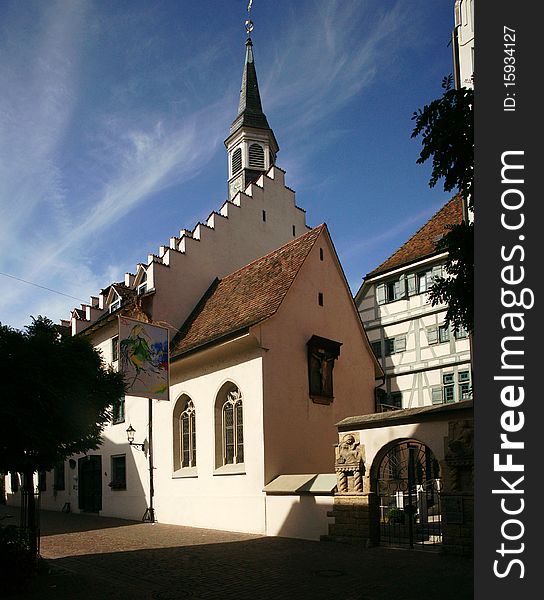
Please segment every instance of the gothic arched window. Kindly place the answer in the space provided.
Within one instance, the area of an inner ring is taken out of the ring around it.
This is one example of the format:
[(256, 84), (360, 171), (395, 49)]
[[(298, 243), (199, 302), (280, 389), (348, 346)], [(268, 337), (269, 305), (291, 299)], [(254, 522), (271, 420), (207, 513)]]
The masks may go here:
[(174, 409), (173, 420), (174, 446), (174, 470), (196, 466), (196, 412), (192, 399), (183, 394), (178, 400)]
[(221, 404), (222, 461), (222, 465), (244, 463), (243, 410), (242, 396), (239, 389), (236, 387), (223, 396), (218, 398)]

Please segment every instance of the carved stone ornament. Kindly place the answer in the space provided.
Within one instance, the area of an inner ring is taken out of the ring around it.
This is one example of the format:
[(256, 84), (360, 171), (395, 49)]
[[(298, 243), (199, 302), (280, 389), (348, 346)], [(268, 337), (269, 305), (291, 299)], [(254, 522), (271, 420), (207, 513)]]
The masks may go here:
[(469, 420), (460, 420), (448, 422), (449, 429), (448, 436), (445, 441), (445, 462), (449, 471), (449, 476), (446, 482), (446, 486), (450, 492), (473, 492), (474, 450), (474, 431), (473, 422)]
[(356, 492), (363, 493), (363, 483), (362, 478), (365, 472), (364, 457), (364, 452), (355, 434), (348, 433), (344, 435), (339, 443), (336, 447), (336, 452), (335, 469), (337, 477), (337, 486), (340, 493)]

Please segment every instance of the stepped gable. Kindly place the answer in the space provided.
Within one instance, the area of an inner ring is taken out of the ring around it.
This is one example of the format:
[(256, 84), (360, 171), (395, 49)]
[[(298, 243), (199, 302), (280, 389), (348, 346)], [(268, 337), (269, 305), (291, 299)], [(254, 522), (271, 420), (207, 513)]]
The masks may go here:
[(382, 274), (394, 269), (431, 256), (438, 253), (435, 246), (436, 242), (449, 231), (448, 226), (461, 223), (463, 219), (462, 200), (460, 196), (455, 196), (447, 203), (400, 248), (390, 257), (374, 270), (367, 274), (366, 279)]
[(216, 278), (171, 343), (171, 356), (175, 357), (248, 328), (274, 315), (280, 306), (314, 244), (327, 225), (322, 224), (283, 246), (220, 280)]
[[(243, 192), (238, 192), (233, 199), (224, 201), (219, 211), (212, 211), (204, 223), (200, 222), (195, 225), (192, 230), (186, 229), (179, 230), (179, 236), (170, 237), (168, 243), (160, 247), (157, 254), (153, 253), (148, 254), (146, 263), (137, 263), (136, 268), (136, 274), (140, 268), (146, 270), (151, 266), (169, 268), (172, 252), (186, 254), (192, 250), (189, 246), (195, 243), (199, 244), (204, 240), (203, 246), (197, 252), (206, 252), (206, 235), (202, 235), (205, 230), (213, 235), (218, 220), (227, 223), (234, 217), (231, 227), (235, 226), (238, 211), (243, 210), (245, 202), (259, 201), (267, 187), (273, 188), (278, 186), (292, 195), (293, 209), (300, 214), (300, 218), (305, 222), (305, 210), (297, 206), (294, 200), (294, 192), (284, 184), (284, 171), (276, 166), (271, 166), (268, 172), (262, 174), (256, 181), (249, 183)], [(137, 294), (135, 283), (136, 276), (126, 272), (124, 282), (113, 282), (100, 291), (100, 299), (91, 296), (91, 301), (83, 310), (79, 309), (77, 314), (72, 310), (70, 321), (75, 318), (80, 324), (73, 324), (74, 333), (78, 333), (92, 324), (105, 321), (109, 314), (105, 303), (109, 292), (113, 288), (118, 292), (122, 299), (122, 307), (132, 305)], [(88, 306), (93, 310), (86, 310)], [(309, 228), (304, 222), (304, 227)]]

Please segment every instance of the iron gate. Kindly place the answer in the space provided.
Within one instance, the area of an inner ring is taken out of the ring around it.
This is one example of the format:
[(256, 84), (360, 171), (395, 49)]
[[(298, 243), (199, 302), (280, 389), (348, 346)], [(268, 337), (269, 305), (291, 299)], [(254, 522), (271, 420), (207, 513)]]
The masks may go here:
[(428, 447), (417, 441), (400, 442), (392, 447), (383, 458), (378, 471), (378, 494), (380, 502), (380, 544), (385, 545), (425, 549), (441, 543), (440, 478), (438, 462)]

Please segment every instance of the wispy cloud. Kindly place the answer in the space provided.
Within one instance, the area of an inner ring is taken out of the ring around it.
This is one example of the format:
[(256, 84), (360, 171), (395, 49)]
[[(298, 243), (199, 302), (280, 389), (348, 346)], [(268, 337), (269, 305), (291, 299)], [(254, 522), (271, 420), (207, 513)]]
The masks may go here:
[[(406, 41), (402, 33), (414, 19), (413, 7), (402, 1), (376, 9), (376, 3), (354, 1), (331, 0), (316, 4), (310, 3), (304, 13), (292, 18), (280, 44), (275, 47), (277, 53), (270, 69), (263, 80), (262, 94), (265, 99), (266, 109), (280, 118), (280, 124), (289, 129), (290, 148), (297, 148), (297, 156), (305, 156), (310, 160), (316, 147), (315, 133), (319, 130), (320, 148), (341, 136), (348, 123), (336, 124), (326, 121), (371, 85), (375, 84), (398, 55)], [(289, 172), (291, 181), (297, 186), (307, 179), (307, 171), (294, 154), (287, 152), (282, 155), (282, 164)]]
[(339, 247), (339, 253), (346, 262), (351, 261), (366, 251), (378, 247), (383, 246), (384, 242), (397, 239), (402, 235), (405, 242), (406, 236), (412, 234), (428, 220), (443, 204), (439, 203), (428, 206), (423, 210), (406, 218), (401, 221), (397, 221), (375, 235), (356, 240), (344, 241)]
[[(0, 270), (80, 298), (96, 293), (114, 273), (116, 279), (133, 264), (90, 268), (85, 249), (151, 195), (195, 177), (217, 151), (225, 124), (232, 115), (227, 116), (224, 99), (192, 111), (189, 106), (174, 106), (173, 110), (153, 111), (141, 118), (142, 109), (117, 111), (108, 106), (102, 112), (92, 111), (92, 126), (77, 122), (81, 90), (78, 75), (82, 51), (79, 45), (84, 36), (87, 2), (59, 1), (31, 14), (18, 15), (18, 19), (40, 21), (32, 35), (25, 37), (22, 29), (0, 42), (3, 58), (0, 68), (0, 77), (6, 84), (0, 100)], [(0, 320), (12, 322), (20, 326), (28, 321), (28, 313), (66, 317), (70, 300), (6, 279), (0, 299)], [(195, 52), (184, 65), (184, 69), (201, 69), (203, 62), (218, 55), (207, 48), (201, 57)], [(68, 157), (71, 151), (66, 138), (71, 130), (81, 136), (77, 155)], [(158, 76), (163, 79), (167, 76), (163, 69)], [(74, 171), (81, 179), (72, 181)]]
[(369, 18), (369, 3), (331, 0), (324, 3), (320, 3), (292, 22), (281, 45), (277, 46), (277, 55), (270, 72), (265, 79), (263, 93), (266, 98), (266, 105), (274, 110), (287, 110), (292, 123), (299, 132), (307, 131), (309, 126), (315, 124), (337, 110), (372, 82), (381, 68), (400, 48), (402, 38), (398, 34), (407, 21), (409, 11), (405, 3), (398, 2), (378, 15), (374, 14)]

